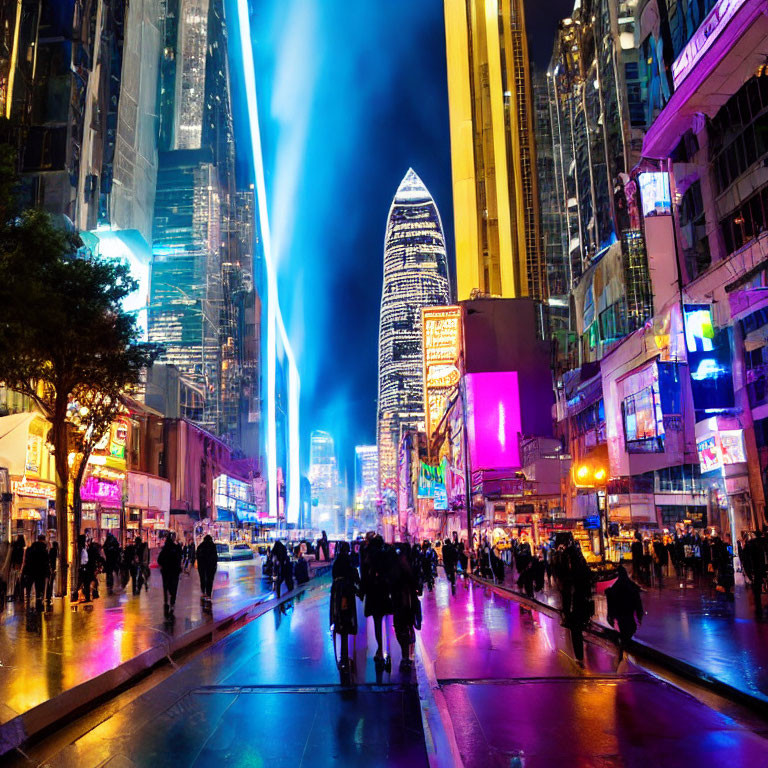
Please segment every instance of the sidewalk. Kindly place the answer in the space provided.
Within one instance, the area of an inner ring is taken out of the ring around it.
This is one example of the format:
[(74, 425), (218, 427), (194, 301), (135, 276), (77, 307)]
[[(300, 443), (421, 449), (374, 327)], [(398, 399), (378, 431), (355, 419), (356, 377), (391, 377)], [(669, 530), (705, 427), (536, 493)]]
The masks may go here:
[(181, 576), (174, 621), (165, 620), (160, 572), (152, 567), (150, 590), (135, 597), (129, 591), (107, 596), (102, 575), (100, 586), (101, 597), (90, 604), (70, 604), (69, 600), (56, 599), (52, 610), (41, 614), (12, 602), (0, 618), (0, 754), (22, 742), (43, 728), (148, 670), (164, 658), (211, 635), (271, 596), (271, 585), (261, 580), (261, 569), (256, 560), (242, 563), (220, 563), (214, 584), (212, 613), (204, 613), (200, 601), (199, 577), (196, 571)]
[[(662, 588), (643, 588), (642, 598), (646, 616), (634, 639), (641, 650), (649, 650), (660, 661), (668, 663), (682, 662), (677, 671), (696, 674), (703, 682), (727, 686), (735, 694), (748, 697), (764, 709), (768, 702), (768, 622), (755, 619), (751, 596), (743, 586), (736, 586), (734, 600), (730, 601), (713, 589), (695, 586), (689, 582), (683, 585), (673, 577), (667, 577)], [(560, 600), (556, 588), (545, 585), (545, 589), (535, 595), (537, 601), (559, 610)], [(606, 616), (606, 601), (603, 594), (596, 594), (596, 614), (592, 620), (604, 628), (608, 627)], [(516, 583), (517, 574), (506, 567), (503, 587), (521, 595)]]

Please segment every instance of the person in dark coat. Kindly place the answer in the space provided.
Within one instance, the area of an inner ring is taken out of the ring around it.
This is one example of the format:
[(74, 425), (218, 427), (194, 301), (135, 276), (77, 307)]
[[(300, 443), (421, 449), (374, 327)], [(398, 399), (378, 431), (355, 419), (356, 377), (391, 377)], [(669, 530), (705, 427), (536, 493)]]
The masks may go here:
[(197, 565), (200, 581), (201, 597), (201, 601), (210, 603), (215, 575), (217, 569), (218, 557), (218, 553), (212, 537), (209, 533), (204, 538), (196, 550)]
[(49, 575), (46, 590), (46, 603), (50, 605), (52, 601), (54, 583), (56, 578), (59, 552), (59, 546), (57, 541), (53, 541), (48, 551)]
[(321, 533), (321, 538), (318, 540), (316, 554), (316, 560), (324, 559), (326, 562), (330, 560), (329, 551), (329, 543), (326, 531), (322, 530)]
[[(341, 542), (332, 567), (332, 582), (330, 608), (330, 624), (334, 631), (340, 638), (340, 652), (339, 667), (342, 672), (347, 671), (349, 666), (349, 656), (348, 639), (349, 635), (356, 635), (358, 628), (357, 618), (356, 597), (359, 593), (360, 579), (358, 571), (352, 563), (348, 542)], [(300, 562), (304, 559), (300, 552)]]
[(164, 614), (171, 617), (174, 612), (179, 580), (182, 569), (183, 552), (181, 547), (176, 541), (175, 533), (171, 532), (166, 538), (157, 560), (161, 573), (163, 587), (164, 605)]
[(748, 540), (744, 546), (745, 558), (749, 563), (750, 588), (753, 595), (755, 615), (759, 618), (763, 616), (762, 599), (762, 591), (768, 569), (768, 564), (766, 560), (766, 553), (765, 540), (759, 528), (755, 533), (755, 537)]
[(20, 533), (11, 545), (8, 587), (8, 600), (15, 600), (17, 594), (20, 600), (23, 594), (22, 572), (26, 543), (24, 536)]
[(99, 596), (98, 575), (103, 569), (105, 562), (101, 552), (101, 548), (96, 540), (90, 539), (88, 543), (87, 554), (88, 552), (88, 568), (90, 575), (91, 596), (96, 600)]
[(636, 581), (641, 581), (643, 577), (644, 556), (645, 558), (643, 543), (641, 534), (636, 530), (631, 547), (632, 566), (633, 576)]
[(150, 549), (148, 543), (144, 542), (137, 536), (135, 541), (137, 568), (137, 586), (139, 594), (143, 585), (146, 592), (148, 592), (151, 574), (150, 567)]
[(451, 586), (452, 595), (456, 593), (456, 573), (458, 561), (458, 553), (450, 539), (446, 538), (442, 550), (443, 564), (446, 576)]
[(124, 547), (121, 560), (121, 583), (124, 589), (126, 588), (129, 580), (131, 581), (132, 595), (138, 595), (140, 590), (138, 581), (139, 573), (139, 568), (136, 539), (140, 542), (140, 538), (136, 537), (133, 541), (131, 541)]
[(565, 624), (570, 631), (575, 658), (582, 664), (584, 656), (583, 632), (589, 624), (594, 610), (591, 573), (581, 550), (572, 536), (560, 538), (557, 549), (553, 556), (553, 572), (561, 594), (561, 603)]
[(618, 568), (618, 575), (616, 580), (605, 592), (607, 603), (607, 621), (613, 628), (618, 625), (619, 639), (619, 661), (621, 661), (643, 617), (643, 610), (640, 587), (630, 579), (626, 569), (621, 564)]
[(112, 595), (114, 586), (114, 577), (119, 568), (120, 562), (120, 546), (114, 534), (108, 533), (103, 546), (105, 565), (106, 583), (108, 594)]
[(49, 576), (48, 550), (45, 541), (45, 535), (39, 535), (37, 540), (28, 547), (25, 553), (22, 575), (25, 583), (26, 602), (29, 603), (33, 586), (35, 591), (37, 609), (42, 609), (44, 599), (46, 582)]
[(361, 552), (361, 592), (365, 602), (365, 616), (373, 618), (374, 630), (377, 647), (374, 657), (375, 661), (382, 661), (384, 657), (383, 652), (383, 616), (392, 614), (393, 609), (388, 580), (390, 575), (387, 568), (386, 556), (382, 537), (378, 534), (368, 542), (364, 556)]
[(294, 588), (293, 581), (292, 565), (289, 558), (287, 550), (282, 541), (277, 540), (273, 546), (271, 556), (274, 582), (274, 586), (277, 598), (281, 596), (281, 586), (284, 582), (289, 592)]
[(655, 578), (657, 587), (663, 588), (663, 575), (668, 563), (668, 551), (666, 547), (659, 536), (655, 536), (652, 546), (652, 553)]
[(294, 575), (298, 585), (306, 584), (310, 580), (308, 563), (301, 548), (300, 547), (298, 554), (298, 558), (294, 568)]
[(91, 585), (93, 580), (95, 563), (92, 565), (90, 561), (87, 538), (84, 534), (79, 534), (77, 542), (77, 561), (78, 573), (77, 586), (78, 592), (82, 591), (84, 603), (91, 603)]
[[(418, 583), (410, 564), (410, 548), (408, 544), (402, 544), (396, 560), (393, 564), (393, 572), (390, 579), (391, 583), (391, 590), (394, 632), (401, 649), (401, 667), (409, 667), (411, 663), (411, 649), (415, 641), (415, 629), (421, 629), (421, 608), (418, 595)], [(453, 586), (455, 590), (455, 566), (454, 564)]]

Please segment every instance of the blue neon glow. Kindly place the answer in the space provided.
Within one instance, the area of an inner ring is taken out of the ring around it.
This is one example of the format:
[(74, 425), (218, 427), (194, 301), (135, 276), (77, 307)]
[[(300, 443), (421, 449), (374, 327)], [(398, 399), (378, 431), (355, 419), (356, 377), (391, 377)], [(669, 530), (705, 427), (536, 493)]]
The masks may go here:
[(286, 509), (287, 523), (298, 523), (300, 503), (299, 432), (299, 404), (300, 380), (292, 348), (288, 338), (280, 309), (275, 268), (272, 252), (260, 131), (259, 125), (252, 38), (248, 8), (248, 0), (237, 0), (237, 10), (246, 98), (248, 112), (254, 170), (255, 189), (267, 278), (267, 458), (268, 504), (270, 517), (278, 518), (276, 400), (275, 396), (277, 341), (278, 334), (288, 365), (288, 481), (286, 489)]

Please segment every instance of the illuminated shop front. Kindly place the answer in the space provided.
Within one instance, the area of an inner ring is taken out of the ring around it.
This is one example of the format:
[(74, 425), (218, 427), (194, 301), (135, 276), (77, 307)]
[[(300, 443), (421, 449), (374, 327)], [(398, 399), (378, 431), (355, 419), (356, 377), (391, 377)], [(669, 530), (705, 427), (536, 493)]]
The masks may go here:
[(23, 533), (28, 543), (35, 536), (50, 530), (55, 531), (56, 524), (55, 511), (55, 501), (56, 491), (54, 461), (46, 439), (49, 428), (48, 422), (39, 415), (32, 413), (19, 413), (0, 418), (0, 465), (8, 469), (11, 496), (10, 513), (10, 534)]
[(99, 465), (87, 468), (88, 473), (82, 484), (80, 491), (81, 505), (81, 532), (100, 540), (109, 532), (120, 538), (120, 530), (122, 526), (123, 504), (123, 492), (126, 472)]
[(251, 483), (224, 474), (214, 478), (213, 485), (215, 518), (210, 526), (212, 535), (216, 538), (227, 540), (238, 538), (237, 530), (245, 531), (244, 538), (250, 539), (259, 528), (269, 522), (266, 509), (258, 506), (254, 503), (253, 488)]

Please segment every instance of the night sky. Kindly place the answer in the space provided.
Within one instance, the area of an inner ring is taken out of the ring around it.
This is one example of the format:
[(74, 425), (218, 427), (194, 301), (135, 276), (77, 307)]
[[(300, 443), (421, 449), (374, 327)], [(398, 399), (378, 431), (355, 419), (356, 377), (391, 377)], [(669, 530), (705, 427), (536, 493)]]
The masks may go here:
[[(385, 223), (392, 197), (408, 167), (413, 167), (430, 190), (441, 213), (451, 262), (453, 257), (453, 227), (449, 133), (442, 0), (368, 0), (351, 3), (346, 0), (259, 0), (255, 52), (271, 221), (282, 308), (299, 362), (302, 394), (302, 462), (306, 469), (310, 430), (323, 428), (334, 435), (342, 471), (346, 469), (352, 486), (354, 445), (375, 442), (378, 325)], [(573, 0), (551, 0), (536, 4), (547, 12), (528, 11), (531, 55), (543, 68), (550, 57), (556, 20), (569, 13)]]

